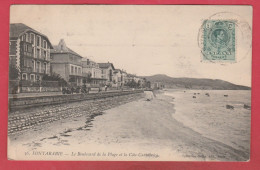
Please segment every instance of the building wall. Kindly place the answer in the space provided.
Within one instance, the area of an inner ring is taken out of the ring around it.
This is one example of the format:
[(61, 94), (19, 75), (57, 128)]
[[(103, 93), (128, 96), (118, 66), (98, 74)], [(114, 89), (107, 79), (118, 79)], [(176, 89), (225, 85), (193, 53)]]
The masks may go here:
[[(17, 67), (20, 71), (20, 79), (23, 79), (35, 81), (37, 79), (41, 80), (44, 74), (45, 75), (49, 75), (50, 73), (50, 47), (51, 45), (44, 36), (32, 31), (27, 31), (19, 36), (17, 39), (10, 39), (9, 48), (9, 54), (10, 64), (17, 66)], [(36, 41), (36, 37), (38, 37), (37, 40), (39, 41)]]
[(107, 83), (111, 83), (113, 80), (113, 69), (110, 65), (110, 67), (105, 69), (102, 68), (101, 71), (102, 78), (107, 79), (106, 81)]
[(51, 58), (52, 72), (55, 73), (60, 74), (60, 76), (66, 80), (68, 83), (72, 76), (76, 76), (77, 77), (76, 79), (77, 85), (81, 85), (82, 83), (82, 73), (83, 69), (82, 67), (81, 58), (75, 55), (73, 55), (69, 53), (52, 53), (51, 56), (52, 60)]
[(69, 55), (66, 53), (51, 53), (51, 63), (69, 63)]

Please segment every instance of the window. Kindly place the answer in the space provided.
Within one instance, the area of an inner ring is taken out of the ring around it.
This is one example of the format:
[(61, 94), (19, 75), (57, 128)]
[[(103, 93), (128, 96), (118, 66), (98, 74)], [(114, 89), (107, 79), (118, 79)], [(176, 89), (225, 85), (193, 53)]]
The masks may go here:
[(32, 61), (32, 66), (34, 72), (35, 70), (35, 63), (33, 59)]
[(81, 74), (81, 68), (78, 69), (79, 74)]
[(40, 49), (37, 49), (37, 58), (40, 58)]
[(75, 67), (75, 74), (77, 74), (77, 67)]
[(34, 81), (35, 79), (35, 75), (33, 74), (30, 75), (30, 80)]
[(36, 71), (39, 72), (40, 72), (40, 62), (37, 62), (36, 65)]
[(27, 46), (27, 44), (24, 44), (24, 51), (27, 52), (28, 51)]
[(25, 34), (21, 36), (21, 41), (26, 41), (26, 39)]
[(44, 63), (43, 71), (46, 75), (47, 73), (47, 63)]
[(36, 80), (40, 80), (40, 79), (39, 75), (36, 75)]
[(36, 48), (32, 47), (32, 56), (35, 57), (34, 53), (35, 55), (35, 49)]
[(71, 66), (71, 71), (72, 75), (74, 71), (74, 67), (72, 66)]
[(43, 54), (44, 54), (44, 59), (47, 59), (47, 54), (45, 50)]
[(37, 41), (36, 45), (39, 46), (40, 46), (41, 42), (40, 44), (41, 39), (40, 41), (40, 36), (37, 36), (36, 41)]
[(22, 77), (23, 80), (27, 80), (27, 75), (28, 74), (24, 73), (23, 72)]
[(44, 39), (43, 43), (44, 41), (43, 46), (46, 50), (47, 46), (47, 43)]
[(31, 38), (30, 36), (31, 40), (30, 38), (30, 43), (35, 44), (34, 40), (35, 42), (35, 35), (31, 33)]
[(27, 32), (25, 35), (25, 41), (28, 42), (29, 42), (29, 36)]

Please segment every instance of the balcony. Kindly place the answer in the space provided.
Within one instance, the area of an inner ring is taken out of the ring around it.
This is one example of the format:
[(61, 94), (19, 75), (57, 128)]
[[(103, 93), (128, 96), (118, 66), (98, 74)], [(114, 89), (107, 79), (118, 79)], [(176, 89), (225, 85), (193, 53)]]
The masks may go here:
[(21, 72), (31, 73), (33, 69), (34, 68), (28, 67), (22, 67), (21, 70)]

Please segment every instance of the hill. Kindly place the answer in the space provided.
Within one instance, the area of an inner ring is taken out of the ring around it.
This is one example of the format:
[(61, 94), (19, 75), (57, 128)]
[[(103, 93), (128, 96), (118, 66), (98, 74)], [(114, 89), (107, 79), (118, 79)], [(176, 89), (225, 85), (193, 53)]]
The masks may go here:
[(166, 75), (162, 74), (156, 74), (158, 75), (148, 76), (142, 76), (152, 83), (159, 82), (160, 82), (165, 85), (165, 88), (177, 88), (196, 89), (204, 89), (211, 90), (209, 89), (218, 90), (250, 90), (251, 88), (246, 86), (238, 85), (225, 81), (217, 79), (213, 79), (195, 78), (176, 78), (170, 77)]

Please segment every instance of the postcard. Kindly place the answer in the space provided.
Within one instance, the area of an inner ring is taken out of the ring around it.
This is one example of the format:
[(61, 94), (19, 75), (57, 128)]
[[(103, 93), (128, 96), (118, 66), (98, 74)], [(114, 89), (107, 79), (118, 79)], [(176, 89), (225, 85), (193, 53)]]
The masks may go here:
[(9, 59), (9, 90), (8, 137), (8, 160), (71, 160), (94, 161), (250, 161), (251, 97), (252, 27), (252, 7), (244, 5), (11, 5), (10, 10)]

